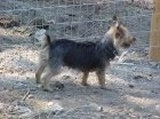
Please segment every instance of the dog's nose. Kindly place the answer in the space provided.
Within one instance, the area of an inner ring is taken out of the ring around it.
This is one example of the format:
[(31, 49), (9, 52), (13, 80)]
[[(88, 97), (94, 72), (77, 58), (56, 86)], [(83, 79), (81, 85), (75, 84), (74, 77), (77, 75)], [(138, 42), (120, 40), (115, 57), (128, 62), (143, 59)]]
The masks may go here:
[(132, 40), (135, 41), (136, 41), (136, 38), (134, 36)]

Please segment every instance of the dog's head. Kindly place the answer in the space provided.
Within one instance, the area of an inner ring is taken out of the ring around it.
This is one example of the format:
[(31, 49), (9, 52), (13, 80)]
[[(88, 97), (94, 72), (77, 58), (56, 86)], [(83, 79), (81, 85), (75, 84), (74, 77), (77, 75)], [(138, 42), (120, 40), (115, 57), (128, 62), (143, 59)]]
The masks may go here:
[(127, 28), (128, 27), (126, 27), (119, 22), (116, 16), (114, 16), (113, 19), (113, 24), (112, 24), (107, 32), (107, 35), (113, 39), (113, 44), (114, 42), (115, 47), (120, 48), (126, 48), (130, 47), (130, 46), (134, 41), (135, 43), (136, 38), (132, 36)]

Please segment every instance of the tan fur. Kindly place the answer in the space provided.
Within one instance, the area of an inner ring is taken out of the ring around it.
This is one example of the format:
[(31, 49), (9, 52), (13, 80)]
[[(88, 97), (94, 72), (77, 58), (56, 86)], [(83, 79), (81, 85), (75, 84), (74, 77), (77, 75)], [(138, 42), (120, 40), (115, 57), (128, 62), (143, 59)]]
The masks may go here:
[(47, 66), (48, 58), (48, 48), (49, 48), (45, 40), (47, 38), (45, 37), (44, 36), (44, 40), (42, 45), (41, 48), (39, 59), (39, 65), (37, 66), (39, 66), (37, 70), (35, 75), (36, 81), (37, 83), (41, 83), (40, 79), (43, 72)]
[(128, 46), (130, 46), (130, 43), (131, 45), (133, 41), (134, 43), (135, 37), (134, 39), (132, 35), (131, 37), (131, 35), (127, 28), (121, 24), (117, 21), (115, 25), (113, 26), (111, 26), (110, 30), (104, 35), (106, 35), (112, 38), (113, 38), (115, 47), (118, 49), (121, 47), (125, 46), (126, 44), (126, 48)]

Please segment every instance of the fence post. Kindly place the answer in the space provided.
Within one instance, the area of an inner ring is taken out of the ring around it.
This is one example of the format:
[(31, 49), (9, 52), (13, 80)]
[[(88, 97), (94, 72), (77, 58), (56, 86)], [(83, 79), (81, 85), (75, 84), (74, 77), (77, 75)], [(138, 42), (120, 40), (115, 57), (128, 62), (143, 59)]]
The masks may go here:
[(151, 29), (150, 45), (150, 50), (149, 54), (150, 60), (156, 61), (160, 61), (160, 0), (154, 0), (154, 9), (152, 18)]

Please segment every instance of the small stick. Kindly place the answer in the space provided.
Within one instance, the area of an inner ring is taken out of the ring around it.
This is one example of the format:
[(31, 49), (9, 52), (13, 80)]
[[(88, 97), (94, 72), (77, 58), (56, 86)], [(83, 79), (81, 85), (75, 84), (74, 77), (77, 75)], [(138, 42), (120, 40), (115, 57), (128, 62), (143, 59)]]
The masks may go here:
[(118, 60), (118, 63), (124, 62), (123, 61), (124, 56), (128, 53), (128, 49), (127, 51), (123, 52), (120, 56)]
[(30, 90), (28, 90), (26, 94), (23, 96), (22, 101), (25, 101), (28, 96), (29, 96), (30, 92)]

